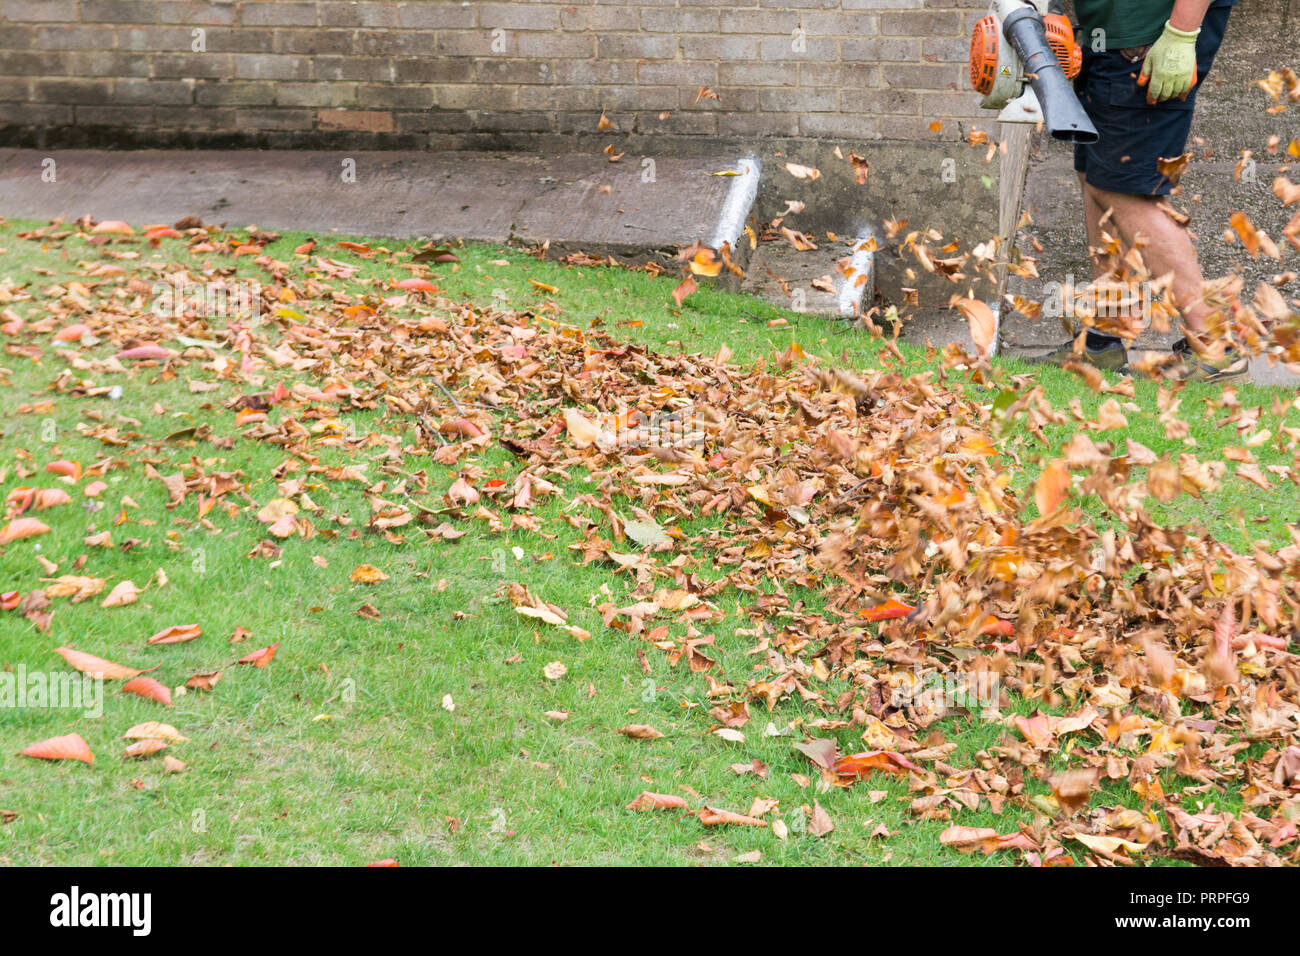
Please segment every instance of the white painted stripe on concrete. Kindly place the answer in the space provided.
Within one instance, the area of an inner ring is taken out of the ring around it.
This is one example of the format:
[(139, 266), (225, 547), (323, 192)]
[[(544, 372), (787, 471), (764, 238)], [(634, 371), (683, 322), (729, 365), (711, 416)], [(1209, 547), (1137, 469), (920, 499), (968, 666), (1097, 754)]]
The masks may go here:
[[(859, 313), (863, 297), (868, 289), (874, 290), (874, 253), (869, 247), (874, 236), (870, 227), (865, 227), (859, 234), (846, 271), (848, 275), (842, 275), (839, 281), (837, 291), (837, 311), (840, 316), (854, 317)], [(866, 274), (866, 279), (863, 283), (858, 281), (859, 276)]]
[(743, 234), (746, 220), (757, 196), (761, 166), (758, 158), (750, 156), (739, 160), (734, 171), (738, 174), (730, 178), (730, 185), (713, 234), (707, 243), (710, 248), (717, 250), (726, 242), (731, 250), (737, 249), (737, 244)]

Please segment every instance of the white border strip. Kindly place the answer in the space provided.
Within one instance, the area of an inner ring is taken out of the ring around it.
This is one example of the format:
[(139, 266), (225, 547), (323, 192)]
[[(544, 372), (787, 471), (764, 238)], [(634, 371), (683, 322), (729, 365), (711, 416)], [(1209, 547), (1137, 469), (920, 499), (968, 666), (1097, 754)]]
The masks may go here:
[[(855, 244), (855, 249), (848, 264), (847, 275), (841, 277), (837, 291), (837, 312), (840, 316), (854, 317), (859, 314), (862, 300), (868, 288), (874, 289), (874, 252), (869, 248), (856, 248), (860, 246), (869, 246), (874, 234), (870, 227), (865, 227), (858, 235)], [(858, 277), (865, 274), (867, 279), (859, 284)]]
[(731, 183), (716, 225), (707, 246), (718, 251), (725, 242), (733, 252), (743, 234), (746, 220), (757, 196), (761, 165), (756, 157), (751, 156), (739, 160), (735, 168), (736, 175), (731, 177)]
[(1000, 348), (1001, 302), (996, 299), (991, 302), (987, 302), (992, 312), (994, 323), (993, 339), (989, 354), (990, 356), (999, 354)]

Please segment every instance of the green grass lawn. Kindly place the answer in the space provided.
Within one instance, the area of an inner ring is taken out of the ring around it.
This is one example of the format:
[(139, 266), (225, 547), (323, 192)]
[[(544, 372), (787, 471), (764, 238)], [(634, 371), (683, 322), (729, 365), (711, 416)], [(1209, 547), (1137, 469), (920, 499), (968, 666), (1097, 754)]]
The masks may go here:
[[(104, 577), (104, 592), (80, 604), (56, 597), (48, 633), (14, 612), (0, 612), (0, 668), (67, 671), (52, 649), (63, 644), (141, 669), (173, 689), (197, 672), (224, 671), (213, 692), (189, 691), (167, 708), (106, 685), (102, 719), (53, 708), (0, 708), (0, 808), (18, 815), (0, 828), (0, 862), (15, 864), (360, 864), (388, 857), (406, 864), (726, 863), (757, 850), (765, 864), (1004, 864), (1012, 854), (964, 855), (940, 846), (937, 836), (950, 822), (1011, 832), (1034, 815), (1024, 804), (962, 813), (950, 821), (917, 821), (904, 778), (880, 777), (846, 788), (819, 788), (812, 764), (792, 747), (815, 714), (790, 701), (748, 723), (741, 743), (712, 736), (704, 679), (654, 653), (638, 661), (639, 642), (604, 626), (596, 604), (628, 604), (629, 580), (597, 562), (583, 568), (568, 547), (579, 535), (561, 520), (571, 498), (592, 488), (584, 474), (535, 510), (551, 539), (519, 531), (495, 535), (466, 520), (460, 540), (391, 542), (363, 530), (370, 511), (362, 483), (308, 481), (309, 493), (325, 514), (348, 516), (363, 533), (281, 539), (278, 558), (248, 556), (268, 535), (254, 514), (279, 493), (273, 472), (287, 459), (281, 448), (241, 437), (224, 405), (238, 386), (192, 393), (184, 378), (218, 378), (198, 371), (167, 382), (145, 372), (96, 375), (71, 369), (44, 335), (38, 360), (14, 347), (30, 339), (0, 334), (5, 416), (0, 421), (0, 487), (67, 487), (75, 502), (39, 514), (54, 530), (0, 548), (0, 590), (26, 593), (57, 574)], [(494, 246), (470, 245), (431, 270), (443, 296), (524, 310), (660, 350), (714, 353), (725, 343), (741, 363), (769, 362), (791, 346), (853, 368), (879, 367), (889, 356), (882, 342), (841, 324), (705, 287), (677, 308), (669, 295), (678, 280), (615, 268), (571, 268)], [(0, 223), (0, 308), (36, 323), (43, 315), (43, 290), (111, 260), (152, 282), (173, 262), (198, 263), (180, 240), (97, 247), (80, 238), (45, 243), (17, 238), (35, 222)], [(1201, 500), (1180, 496), (1157, 517), (1202, 525), (1233, 546), (1287, 542), (1296, 497), (1281, 481), (1273, 493), (1231, 476)], [(1125, 431), (1101, 433), (1097, 440), (1131, 437), (1160, 454), (1190, 451), (1208, 461), (1240, 441), (1212, 387), (1190, 385), (1180, 394), (1190, 439), (1170, 439), (1156, 417), (1157, 386), (1139, 381)], [(144, 461), (166, 476), (197, 461), (212, 471), (239, 471), (252, 505), (228, 516), (222, 503), (201, 523), (192, 496), (172, 511), (162, 482), (144, 476)], [(693, 818), (623, 809), (643, 789), (745, 814), (756, 797), (777, 800), (786, 840), (769, 827), (706, 827)], [(997, 360), (998, 384), (966, 387), (989, 403), (1031, 371), (1054, 407), (1065, 411), (1074, 395), (1089, 418), (1103, 400), (1068, 373)], [(134, 467), (108, 473), (101, 509), (42, 469), (52, 459), (92, 460), (129, 453)], [(126, 729), (146, 720), (164, 720), (190, 739), (167, 751), (188, 766), (166, 774), (160, 759), (121, 760)], [(748, 670), (745, 595), (722, 594), (716, 657), (729, 674)], [(1076, 429), (1069, 423), (1049, 427), (1047, 448), (1011, 423), (1002, 439), (1023, 461), (1016, 483), (1024, 488)], [(498, 592), (509, 581), (566, 610), (590, 641), (520, 617)], [(1252, 451), (1261, 466), (1293, 464), (1271, 409), (1294, 396), (1242, 385), (1240, 404), (1261, 407), (1275, 440)], [(348, 287), (370, 292), (410, 271), (332, 247), (336, 237), (319, 237), (318, 252), (359, 267)], [(97, 755), (95, 766), (20, 758), (25, 745), (76, 730)], [(996, 742), (1005, 729), (960, 717), (942, 723), (960, 759)], [(142, 587), (161, 570), (168, 580), (125, 607), (101, 609), (101, 599), (124, 578)], [(173, 646), (145, 646), (146, 637), (166, 627), (195, 621), (202, 638)], [(487, 476), (511, 477), (517, 465), (505, 450), (493, 444), (474, 460)], [(346, 416), (358, 433), (415, 426), (376, 412)], [(377, 451), (321, 446), (321, 464), (339, 466), (376, 458)], [(304, 274), (292, 251), (308, 236), (287, 233), (263, 251)], [(433, 507), (457, 471), (423, 458)], [(282, 641), (267, 668), (231, 666), (236, 657)], [(804, 825), (815, 799), (836, 827), (817, 838)], [(938, 367), (920, 347), (901, 345), (909, 372)], [(666, 736), (634, 741), (615, 732), (628, 724), (651, 724)], [(349, 577), (361, 563), (381, 568), (387, 580), (359, 585)], [(77, 394), (83, 377), (98, 386), (121, 385), (121, 396)], [(234, 443), (224, 448), (184, 430), (205, 424)], [(1124, 786), (1105, 793), (1116, 805), (1143, 806)], [(249, 256), (220, 263), (265, 280)], [(832, 733), (846, 752), (866, 748), (847, 730)], [(732, 769), (755, 760), (767, 765), (766, 777)], [(112, 549), (86, 545), (84, 538), (108, 531)], [(138, 251), (139, 259), (108, 260), (106, 249)], [(35, 292), (32, 301), (4, 301), (22, 285)], [(393, 240), (357, 240), (396, 251), (409, 245)], [(560, 680), (542, 673), (555, 660), (568, 668)], [(104, 442), (104, 427), (115, 427), (125, 445)], [(1225, 810), (1241, 804), (1228, 792), (1214, 800)], [(84, 349), (102, 359), (113, 351), (106, 343)], [(37, 555), (59, 566), (48, 574)]]

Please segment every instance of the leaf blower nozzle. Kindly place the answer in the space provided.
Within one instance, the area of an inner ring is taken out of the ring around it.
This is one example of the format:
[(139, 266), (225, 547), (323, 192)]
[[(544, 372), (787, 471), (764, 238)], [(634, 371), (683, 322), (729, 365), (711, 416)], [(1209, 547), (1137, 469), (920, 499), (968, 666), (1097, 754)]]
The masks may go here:
[(1049, 42), (1043, 18), (1033, 6), (1024, 5), (1006, 14), (1002, 23), (1004, 34), (1021, 60), (1023, 71), (1041, 106), (1044, 125), (1053, 139), (1081, 143), (1095, 143), (1099, 138), (1099, 134), (1080, 103), (1062, 65)]

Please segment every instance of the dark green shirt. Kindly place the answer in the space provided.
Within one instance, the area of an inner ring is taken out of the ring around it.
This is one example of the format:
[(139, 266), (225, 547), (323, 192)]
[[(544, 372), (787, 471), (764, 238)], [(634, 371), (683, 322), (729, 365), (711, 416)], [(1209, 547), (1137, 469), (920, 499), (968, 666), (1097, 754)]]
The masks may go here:
[[(1091, 46), (1093, 30), (1100, 29), (1105, 30), (1105, 48), (1110, 51), (1153, 43), (1160, 36), (1174, 6), (1174, 0), (1074, 0), (1078, 20), (1083, 32), (1082, 42), (1086, 49)], [(1217, 0), (1211, 6), (1232, 6), (1237, 0)]]

